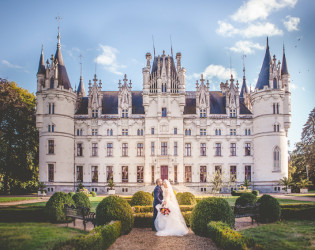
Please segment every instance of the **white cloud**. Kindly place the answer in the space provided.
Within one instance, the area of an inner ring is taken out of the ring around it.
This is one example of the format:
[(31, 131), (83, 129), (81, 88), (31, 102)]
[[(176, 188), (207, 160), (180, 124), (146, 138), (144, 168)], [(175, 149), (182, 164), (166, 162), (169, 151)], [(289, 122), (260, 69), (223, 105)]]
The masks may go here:
[(288, 15), (283, 22), (284, 25), (289, 32), (294, 31), (295, 31), (299, 30), (298, 26), (300, 22), (300, 18), (298, 17), (292, 17)]
[(13, 64), (6, 60), (2, 60), (2, 62), (1, 60), (2, 64), (10, 68), (18, 69), (22, 69), (22, 66), (17, 65)]
[(203, 72), (201, 73), (195, 73), (192, 76), (192, 78), (199, 79), (201, 76), (202, 73), (205, 80), (206, 78), (213, 79), (211, 78), (216, 78), (220, 80), (226, 80), (230, 79), (232, 72), (234, 80), (236, 77), (237, 79), (237, 74), (235, 70), (233, 68), (232, 71), (228, 68), (225, 68), (225, 67), (221, 65), (216, 65), (212, 64), (208, 66), (207, 66)]
[(294, 90), (298, 88), (295, 84), (291, 83), (291, 89)]
[(243, 4), (231, 17), (233, 21), (247, 23), (247, 22), (251, 22), (257, 20), (264, 20), (273, 12), (288, 7), (294, 7), (298, 1), (299, 0), (248, 0), (247, 2), (243, 3)]
[(101, 54), (94, 59), (94, 63), (95, 62), (104, 66), (106, 70), (118, 75), (123, 75), (123, 73), (119, 71), (121, 68), (125, 68), (125, 66), (120, 64), (119, 65), (117, 61), (116, 54), (120, 52), (115, 48), (110, 46), (100, 44), (100, 48), (102, 52)]
[(234, 35), (239, 35), (248, 38), (266, 36), (268, 36), (283, 35), (283, 31), (279, 29), (273, 24), (268, 22), (264, 23), (262, 23), (250, 24), (248, 27), (240, 29), (236, 28), (231, 24), (223, 21), (218, 21), (219, 27), (216, 31), (219, 35), (230, 37)]
[(255, 52), (253, 51), (257, 49), (259, 50), (263, 50), (264, 48), (264, 46), (263, 46), (258, 43), (254, 43), (250, 41), (245, 40), (241, 40), (241, 41), (236, 42), (234, 46), (228, 49), (230, 50), (237, 53), (252, 54)]

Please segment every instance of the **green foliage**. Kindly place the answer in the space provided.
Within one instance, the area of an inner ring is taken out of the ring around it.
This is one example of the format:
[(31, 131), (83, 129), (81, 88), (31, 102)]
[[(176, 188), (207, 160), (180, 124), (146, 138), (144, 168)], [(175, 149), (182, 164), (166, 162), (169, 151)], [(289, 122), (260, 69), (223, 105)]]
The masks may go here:
[[(149, 213), (147, 212), (153, 213), (153, 206), (151, 205), (149, 206), (136, 206), (132, 207), (134, 213)], [(195, 206), (187, 205), (180, 205), (180, 209), (182, 213), (183, 212), (192, 211), (194, 207)]]
[(247, 179), (245, 179), (243, 185), (247, 190), (248, 188), (251, 184), (249, 180)]
[(281, 212), (281, 208), (279, 202), (274, 197), (265, 194), (258, 200), (259, 206), (259, 213), (258, 220), (261, 222), (274, 222), (279, 220), (280, 218)]
[(4, 207), (0, 208), (0, 218), (1, 222), (7, 222), (11, 223), (16, 222), (44, 222), (48, 221), (47, 214), (44, 207), (33, 206), (35, 205), (27, 207)]
[(186, 212), (182, 212), (182, 214), (184, 218), (185, 222), (188, 228), (189, 226), (190, 228), (191, 222), (191, 216), (192, 212), (190, 211), (184, 211)]
[(86, 195), (86, 194), (82, 192), (79, 192), (75, 194), (72, 197), (72, 198), (74, 202), (76, 207), (86, 207), (90, 209), (91, 209), (91, 203), (89, 199)]
[(134, 219), (131, 207), (127, 201), (120, 197), (116, 196), (111, 196), (104, 198), (98, 205), (96, 209), (96, 219), (97, 225), (103, 225), (112, 221), (120, 220), (122, 224), (122, 228), (121, 233), (124, 234), (128, 234), (131, 230), (133, 226), (134, 222)]
[(176, 194), (177, 201), (179, 201), (181, 196), (182, 196), (183, 193), (179, 192)]
[(80, 237), (75, 237), (69, 240), (58, 243), (54, 246), (54, 250), (65, 249), (78, 249), (82, 250), (89, 249), (94, 250), (101, 249), (108, 249), (116, 240), (121, 234), (122, 225), (120, 221), (117, 221), (112, 223), (102, 226), (97, 227), (91, 231), (88, 235), (78, 236)]
[(299, 188), (304, 189), (309, 186), (312, 185), (312, 182), (306, 179), (301, 179), (300, 181), (296, 183)]
[(138, 213), (134, 214), (134, 227), (137, 228), (148, 228), (152, 227), (153, 214), (152, 212), (150, 213)]
[(132, 206), (141, 206), (152, 205), (153, 203), (153, 199), (150, 193), (142, 191), (138, 191), (132, 196), (131, 203)]
[(64, 205), (66, 204), (70, 205), (74, 205), (74, 201), (73, 200), (68, 194), (61, 192), (55, 192), (50, 198), (46, 204), (46, 210), (48, 217), (51, 222), (59, 223), (60, 222), (65, 222), (66, 218), (64, 210)]
[(240, 196), (238, 195), (236, 190), (232, 190), (231, 193), (232, 196)]
[(183, 193), (177, 197), (179, 205), (195, 205), (197, 203), (196, 200), (195, 196), (191, 193), (189, 192), (185, 192)]
[(245, 206), (248, 205), (253, 205), (255, 204), (257, 200), (257, 196), (253, 195), (255, 194), (249, 193), (243, 193), (240, 197), (236, 199), (235, 205)]
[(246, 242), (245, 238), (238, 232), (232, 229), (225, 223), (221, 221), (213, 221), (209, 223), (208, 223), (207, 227), (208, 231), (208, 235), (220, 248), (230, 250), (240, 250), (247, 249)]
[(36, 108), (36, 99), (34, 94), (30, 93), (25, 89), (19, 87), (16, 83), (12, 82), (8, 83), (0, 82), (0, 168), (0, 177), (2, 185), (0, 187), (4, 193), (16, 193), (37, 192), (38, 182), (38, 149), (39, 139), (38, 132), (36, 128)]
[(109, 186), (110, 190), (114, 190), (115, 185), (112, 179), (110, 179), (108, 183), (108, 188)]
[(70, 192), (67, 194), (71, 197), (73, 197), (75, 194), (75, 192)]
[(207, 236), (207, 224), (212, 221), (221, 221), (225, 222), (232, 227), (235, 223), (235, 219), (233, 211), (226, 200), (221, 198), (210, 197), (212, 198), (206, 198), (200, 201), (195, 207), (192, 212), (191, 217), (191, 227), (195, 234), (202, 236)]
[(281, 218), (287, 220), (315, 220), (315, 204), (291, 204), (289, 205), (280, 205), (281, 207)]
[(84, 184), (83, 186), (82, 182), (79, 182), (77, 186), (77, 188), (76, 192), (78, 192), (83, 189), (84, 189)]
[(92, 191), (91, 190), (90, 194), (92, 197), (96, 197), (97, 196), (96, 192)]
[(288, 179), (287, 177), (283, 177), (281, 180), (280, 178), (279, 185), (285, 186), (284, 190), (287, 191), (288, 188), (294, 184), (290, 176)]
[(252, 193), (253, 194), (256, 196), (259, 196), (259, 191), (257, 190), (253, 190)]

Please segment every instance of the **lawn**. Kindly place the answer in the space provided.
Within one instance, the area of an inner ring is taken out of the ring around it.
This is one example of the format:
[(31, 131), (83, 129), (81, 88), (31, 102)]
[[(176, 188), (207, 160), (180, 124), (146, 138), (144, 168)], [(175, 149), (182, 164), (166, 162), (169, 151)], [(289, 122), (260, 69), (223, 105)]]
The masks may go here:
[(49, 223), (0, 223), (0, 249), (51, 249), (55, 243), (67, 239), (69, 239), (77, 235), (84, 234), (86, 232), (77, 229), (60, 227)]
[(259, 226), (259, 227), (247, 229), (240, 232), (246, 236), (252, 237), (258, 245), (259, 244), (264, 249), (282, 249), (315, 249), (315, 221), (282, 221), (276, 223), (268, 224)]
[(18, 201), (31, 200), (36, 199), (40, 199), (37, 197), (0, 197), (0, 203), (13, 202)]

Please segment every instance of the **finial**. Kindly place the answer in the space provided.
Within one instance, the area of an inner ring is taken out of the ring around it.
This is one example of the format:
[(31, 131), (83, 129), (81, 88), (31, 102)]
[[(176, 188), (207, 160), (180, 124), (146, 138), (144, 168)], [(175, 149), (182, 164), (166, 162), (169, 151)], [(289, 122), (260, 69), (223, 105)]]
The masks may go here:
[(93, 78), (94, 84), (95, 85), (97, 85), (97, 79), (98, 81), (97, 76), (98, 75), (94, 74), (94, 80)]
[(198, 88), (199, 87), (198, 80), (196, 80), (196, 87)]
[(172, 43), (172, 39), (170, 34), (170, 38), (171, 48), (171, 55), (173, 58), (173, 52)]
[(41, 53), (43, 53), (43, 45), (42, 43), (42, 48)]
[(207, 80), (207, 86), (209, 89), (209, 80)]
[(129, 85), (130, 89), (132, 87), (132, 83), (130, 79)]
[(163, 52), (162, 56), (165, 57), (166, 55), (165, 54), (165, 50), (163, 50)]
[(58, 42), (59, 47), (60, 45), (60, 36), (61, 38), (60, 33), (60, 23), (62, 19), (59, 15), (56, 17), (56, 19), (58, 23), (58, 37), (57, 35)]
[(203, 77), (203, 74), (201, 74), (201, 79), (200, 80), (202, 85), (204, 81), (205, 81)]
[(100, 79), (99, 81), (99, 86), (100, 90), (102, 86), (102, 83)]
[(54, 60), (54, 56), (55, 55), (51, 54), (51, 58), (50, 58), (53, 63)]
[(124, 77), (123, 82), (124, 80), (124, 85), (127, 85), (127, 80), (128, 82), (127, 75), (125, 73)]
[(245, 81), (245, 60), (246, 56), (243, 52), (242, 58), (243, 62), (243, 78)]
[(269, 40), (267, 35), (267, 37), (266, 48), (270, 47), (269, 46)]
[(82, 71), (82, 59), (83, 57), (81, 53), (79, 56), (80, 60), (80, 64), (81, 68), (80, 76), (82, 79), (82, 74), (83, 76)]
[(285, 54), (285, 46), (283, 42), (283, 54)]
[(154, 40), (154, 36), (152, 34), (153, 47), (154, 53), (154, 58), (155, 56), (155, 47)]
[(239, 87), (239, 83), (237, 79), (236, 86), (238, 89)]

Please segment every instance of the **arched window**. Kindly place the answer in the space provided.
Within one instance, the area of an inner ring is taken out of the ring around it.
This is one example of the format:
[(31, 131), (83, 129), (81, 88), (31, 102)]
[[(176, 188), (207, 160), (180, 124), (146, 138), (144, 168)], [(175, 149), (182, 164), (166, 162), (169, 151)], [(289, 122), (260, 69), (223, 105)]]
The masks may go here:
[(137, 130), (137, 135), (140, 136), (140, 129)]
[(219, 129), (218, 133), (219, 131), (219, 135), (221, 135), (221, 129)]
[(108, 128), (107, 130), (107, 136), (111, 135), (110, 134), (110, 130)]
[(143, 129), (141, 129), (141, 136), (143, 136)]
[(251, 135), (251, 131), (252, 130), (248, 129), (248, 135)]
[(279, 147), (275, 147), (273, 154), (274, 166), (274, 171), (280, 171), (280, 149)]
[(185, 131), (185, 136), (187, 136), (188, 132), (186, 128)]
[(218, 135), (218, 129), (215, 130), (215, 135)]
[(83, 129), (80, 129), (80, 136), (84, 135), (83, 134)]
[(189, 137), (191, 134), (191, 129), (189, 129), (188, 131)]
[(245, 135), (247, 135), (247, 129), (245, 129)]
[(274, 124), (274, 132), (279, 132), (280, 130), (280, 125), (278, 124)]
[(111, 128), (110, 132), (110, 136), (113, 136), (113, 130)]
[(274, 89), (278, 89), (277, 79), (275, 77), (273, 80), (273, 87)]

